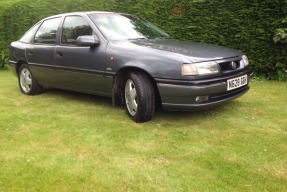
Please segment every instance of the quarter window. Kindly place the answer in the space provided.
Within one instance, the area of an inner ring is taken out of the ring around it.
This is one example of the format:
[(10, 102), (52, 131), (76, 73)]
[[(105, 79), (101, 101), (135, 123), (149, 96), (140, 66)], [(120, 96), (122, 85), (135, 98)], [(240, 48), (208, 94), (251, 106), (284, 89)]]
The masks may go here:
[(56, 36), (57, 32), (61, 19), (62, 18), (53, 18), (55, 19), (50, 19), (43, 22), (41, 26), (37, 32), (34, 38), (34, 43), (45, 44), (55, 44), (56, 42)]
[(22, 37), (21, 38), (19, 41), (25, 43), (30, 43), (33, 38), (33, 37), (35, 33), (39, 27), (40, 23), (38, 24), (37, 24), (34, 26)]
[(61, 38), (61, 44), (66, 45), (76, 45), (76, 41), (79, 36), (93, 35), (93, 31), (85, 19), (79, 16), (67, 16), (64, 22)]

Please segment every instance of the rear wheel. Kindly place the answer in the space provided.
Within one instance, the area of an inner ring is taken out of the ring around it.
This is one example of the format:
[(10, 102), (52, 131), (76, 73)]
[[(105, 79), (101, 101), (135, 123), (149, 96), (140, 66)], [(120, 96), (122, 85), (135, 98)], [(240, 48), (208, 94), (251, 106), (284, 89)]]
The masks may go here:
[(144, 122), (148, 121), (154, 116), (155, 106), (155, 93), (154, 88), (150, 79), (146, 74), (139, 72), (135, 71), (133, 72), (129, 72), (127, 75), (125, 82), (125, 96), (126, 110), (130, 118), (134, 120), (136, 122)]
[(22, 64), (19, 69), (18, 78), (19, 85), (21, 92), (27, 95), (35, 95), (39, 94), (43, 92), (43, 88), (36, 80), (33, 76), (28, 65), (26, 64)]

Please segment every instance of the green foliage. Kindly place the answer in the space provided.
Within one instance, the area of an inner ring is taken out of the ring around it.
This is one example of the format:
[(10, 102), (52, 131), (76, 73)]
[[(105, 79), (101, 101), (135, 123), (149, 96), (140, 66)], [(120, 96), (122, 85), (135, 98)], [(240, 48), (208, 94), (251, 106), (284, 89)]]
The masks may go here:
[(0, 53), (0, 69), (7, 69), (8, 60), (9, 60), (8, 54), (3, 51)]
[(283, 43), (287, 43), (287, 18), (283, 18), (285, 19), (282, 19), (281, 24), (285, 26), (285, 28), (280, 28), (276, 29), (275, 34), (273, 39), (275, 43), (279, 42)]
[(248, 56), (252, 67), (256, 75), (264, 76), (267, 79), (286, 80), (287, 76), (286, 70), (287, 58), (286, 45), (274, 42), (282, 42), (286, 41), (286, 27), (287, 1), (277, 0), (255, 0), (249, 1), (227, 0), (97, 0), (79, 0), (75, 1), (71, 0), (8, 0), (4, 1), (0, 1), (0, 50), (8, 49), (10, 42), (16, 40), (29, 28), (39, 20), (47, 16), (65, 12), (95, 10), (102, 10), (131, 13), (142, 17), (153, 22), (163, 29), (172, 36), (179, 39), (217, 44), (234, 48), (242, 51)]
[(274, 39), (273, 37), (274, 42), (276, 42), (287, 43), (287, 28), (278, 28), (280, 29), (276, 29)]

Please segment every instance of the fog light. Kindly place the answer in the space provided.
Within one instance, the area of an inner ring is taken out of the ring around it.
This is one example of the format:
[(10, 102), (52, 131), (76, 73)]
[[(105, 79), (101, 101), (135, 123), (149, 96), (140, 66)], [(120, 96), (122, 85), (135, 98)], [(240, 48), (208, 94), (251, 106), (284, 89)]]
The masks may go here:
[(200, 102), (207, 101), (209, 97), (210, 96), (197, 96), (195, 100), (196, 102)]

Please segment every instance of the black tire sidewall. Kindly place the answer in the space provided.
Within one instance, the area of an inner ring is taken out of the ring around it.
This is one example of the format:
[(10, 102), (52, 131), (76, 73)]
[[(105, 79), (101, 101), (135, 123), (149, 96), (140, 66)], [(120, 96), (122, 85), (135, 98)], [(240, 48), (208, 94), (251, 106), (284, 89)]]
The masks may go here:
[[(137, 94), (137, 111), (135, 115), (131, 115), (126, 104), (125, 104), (126, 111), (128, 115), (133, 121), (138, 122), (144, 122), (148, 121), (154, 116), (155, 104), (155, 95), (154, 88), (149, 78), (146, 74), (139, 72), (135, 71), (133, 72), (129, 72), (126, 77), (124, 87), (128, 79), (129, 79), (134, 83)], [(125, 98), (126, 97), (124, 92), (124, 100)]]

